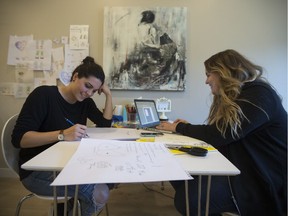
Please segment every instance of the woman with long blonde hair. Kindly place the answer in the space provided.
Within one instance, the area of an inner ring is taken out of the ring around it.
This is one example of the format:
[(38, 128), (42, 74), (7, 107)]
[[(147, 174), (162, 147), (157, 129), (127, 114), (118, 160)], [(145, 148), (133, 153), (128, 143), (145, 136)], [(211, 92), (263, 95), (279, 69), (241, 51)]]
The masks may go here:
[[(241, 174), (233, 177), (227, 177), (217, 176), (212, 178), (210, 204), (210, 215), (219, 215), (223, 212), (232, 211), (244, 216), (265, 215), (287, 215), (287, 113), (283, 107), (280, 98), (274, 89), (262, 76), (262, 67), (254, 64), (236, 51), (231, 49), (215, 54), (204, 62), (207, 77), (206, 82), (210, 87), (213, 95), (213, 100), (207, 120), (207, 125), (193, 125), (182, 119), (178, 119), (172, 123), (164, 122), (157, 128), (176, 132), (205, 141), (216, 148), (236, 166), (240, 169)], [(185, 202), (185, 187), (183, 181), (170, 182), (176, 191), (174, 201), (177, 209), (183, 216), (186, 212)], [(197, 215), (197, 195), (198, 179), (196, 178), (189, 183), (190, 215)], [(206, 188), (205, 183), (202, 189), (205, 194)], [(207, 198), (202, 196), (203, 202)], [(204, 210), (200, 211), (204, 214)]]

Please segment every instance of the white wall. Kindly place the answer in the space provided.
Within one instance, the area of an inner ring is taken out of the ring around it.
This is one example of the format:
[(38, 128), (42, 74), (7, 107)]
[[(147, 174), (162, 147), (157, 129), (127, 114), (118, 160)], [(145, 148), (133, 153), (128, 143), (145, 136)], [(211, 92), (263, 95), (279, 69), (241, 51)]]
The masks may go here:
[[(144, 1), (136, 0), (58, 0), (0, 0), (0, 81), (5, 82), (14, 81), (13, 67), (6, 64), (7, 58), (9, 35), (15, 35), (19, 36), (33, 34), (35, 39), (54, 39), (69, 35), (69, 24), (86, 24), (90, 26), (89, 32), (90, 54), (101, 64), (103, 60), (103, 6), (138, 6), (142, 7), (153, 6), (173, 7), (184, 6), (188, 8), (187, 45), (187, 76), (186, 91), (180, 92), (113, 91), (114, 104), (124, 104), (131, 101), (135, 98), (141, 96), (145, 98), (158, 98), (164, 96), (172, 100), (172, 113), (168, 114), (169, 119), (174, 119), (178, 117), (184, 118), (194, 123), (203, 123), (207, 116), (211, 99), (209, 87), (205, 85), (205, 73), (203, 63), (209, 57), (217, 52), (230, 48), (237, 50), (255, 63), (265, 67), (265, 75), (283, 98), (283, 103), (287, 111), (287, 0), (180, 0), (175, 1), (169, 0), (148, 0)], [(15, 113), (19, 112), (24, 100), (0, 95), (0, 130), (8, 118)], [(94, 96), (95, 100), (99, 106), (103, 107), (103, 97)], [(2, 157), (0, 155), (0, 167), (5, 167)]]

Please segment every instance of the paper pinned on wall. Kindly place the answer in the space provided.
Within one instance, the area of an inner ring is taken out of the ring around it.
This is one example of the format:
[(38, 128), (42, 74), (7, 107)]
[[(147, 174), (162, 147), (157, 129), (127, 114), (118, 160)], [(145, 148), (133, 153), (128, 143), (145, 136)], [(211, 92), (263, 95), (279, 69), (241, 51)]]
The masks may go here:
[(44, 71), (44, 77), (47, 79), (54, 80), (56, 81), (59, 77), (59, 73), (63, 70), (64, 66), (64, 51), (63, 46), (60, 47), (52, 48), (52, 67), (50, 71)]
[(16, 60), (15, 72), (16, 82), (21, 83), (33, 83), (34, 81), (33, 63), (33, 61), (20, 61)]
[(0, 91), (1, 95), (12, 96), (16, 95), (15, 94), (15, 90), (16, 90), (17, 83), (13, 82), (6, 82), (4, 83), (0, 83)]
[(51, 57), (52, 41), (50, 40), (33, 40), (33, 35), (29, 35), (31, 36), (10, 36), (9, 39), (9, 45), (7, 63), (9, 65), (16, 65), (17, 61), (33, 61), (33, 69), (36, 70), (50, 70), (51, 68)]
[(33, 35), (25, 36), (12, 36), (12, 34), (9, 38), (9, 44), (8, 53), (7, 64), (10, 65), (14, 65), (16, 64), (16, 60), (27, 61), (33, 61), (34, 59), (33, 39)]
[(34, 87), (34, 83), (18, 83), (15, 87), (15, 95), (14, 93), (15, 98), (24, 98), (28, 97), (29, 94), (33, 91)]
[(62, 83), (66, 85), (70, 82), (70, 80), (73, 70), (79, 65), (80, 65), (84, 58), (87, 58), (85, 57), (89, 56), (89, 49), (85, 49), (79, 50), (71, 49), (69, 44), (65, 44), (65, 56), (64, 69), (60, 72), (59, 77)]
[(34, 88), (39, 87), (37, 86), (48, 85), (57, 85), (56, 79), (52, 79), (40, 78), (36, 77), (38, 78), (34, 78)]
[(35, 53), (34, 58), (34, 70), (51, 70), (51, 65), (52, 47), (52, 41), (50, 40), (34, 40), (33, 44), (34, 44)]
[(70, 49), (88, 49), (89, 45), (88, 41), (89, 31), (89, 25), (70, 25)]

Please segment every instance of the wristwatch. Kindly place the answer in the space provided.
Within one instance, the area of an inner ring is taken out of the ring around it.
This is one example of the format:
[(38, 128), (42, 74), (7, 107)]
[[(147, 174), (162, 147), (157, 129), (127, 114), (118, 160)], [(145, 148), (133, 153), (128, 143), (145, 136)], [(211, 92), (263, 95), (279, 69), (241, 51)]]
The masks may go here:
[(63, 129), (62, 131), (61, 129), (58, 135), (58, 139), (59, 141), (63, 141), (64, 139)]

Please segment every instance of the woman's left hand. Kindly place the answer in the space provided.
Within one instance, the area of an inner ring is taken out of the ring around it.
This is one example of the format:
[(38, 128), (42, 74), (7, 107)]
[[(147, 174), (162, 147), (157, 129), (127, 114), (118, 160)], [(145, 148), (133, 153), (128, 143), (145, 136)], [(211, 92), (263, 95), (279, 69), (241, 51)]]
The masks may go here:
[(108, 95), (111, 95), (111, 92), (107, 84), (106, 83), (105, 81), (104, 83), (98, 91), (99, 96), (102, 92), (107, 96)]

